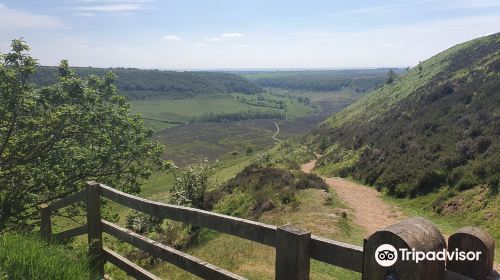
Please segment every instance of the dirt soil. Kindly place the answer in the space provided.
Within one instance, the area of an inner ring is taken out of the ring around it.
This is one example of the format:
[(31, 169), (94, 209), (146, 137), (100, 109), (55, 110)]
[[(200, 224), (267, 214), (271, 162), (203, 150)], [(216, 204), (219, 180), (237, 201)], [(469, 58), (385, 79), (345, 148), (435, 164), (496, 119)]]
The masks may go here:
[[(338, 197), (352, 209), (355, 223), (364, 229), (367, 237), (376, 231), (384, 228), (405, 218), (402, 212), (398, 209), (384, 202), (380, 196), (379, 192), (373, 188), (358, 184), (339, 177), (328, 178), (322, 176), (326, 183), (335, 190)], [(311, 173), (316, 163), (316, 159), (301, 165), (301, 171), (307, 173)], [(500, 263), (494, 262), (494, 269), (500, 272)], [(444, 234), (445, 240), (449, 237)]]
[[(394, 207), (383, 201), (378, 191), (372, 188), (351, 182), (342, 178), (335, 177), (333, 178), (322, 177), (326, 182), (330, 186), (336, 191), (337, 196), (351, 208), (354, 218), (354, 222), (365, 230), (366, 236), (370, 235), (376, 231), (395, 223), (404, 218), (402, 212)], [(315, 165), (316, 160), (306, 163), (301, 166), (301, 170), (306, 173), (311, 173)]]

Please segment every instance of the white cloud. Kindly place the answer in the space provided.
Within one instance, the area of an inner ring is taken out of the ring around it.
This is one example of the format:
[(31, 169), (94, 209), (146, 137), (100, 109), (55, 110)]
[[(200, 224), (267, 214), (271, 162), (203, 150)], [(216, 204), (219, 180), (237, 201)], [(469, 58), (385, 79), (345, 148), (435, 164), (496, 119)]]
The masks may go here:
[(244, 37), (244, 34), (235, 32), (236, 33), (224, 33), (219, 36), (215, 36), (211, 37), (205, 39), (205, 41), (210, 42), (221, 42), (225, 40), (240, 38)]
[(166, 35), (162, 37), (162, 40), (167, 42), (176, 43), (181, 42), (182, 40), (179, 36), (175, 35)]
[(62, 26), (62, 22), (57, 18), (55, 17), (27, 12), (21, 10), (9, 8), (2, 4), (0, 4), (0, 30), (30, 29), (35, 28), (53, 28)]
[(67, 9), (88, 12), (106, 12), (110, 13), (115, 12), (127, 12), (141, 10), (145, 10), (146, 8), (143, 4), (133, 3), (122, 3), (120, 4), (99, 5), (87, 6), (65, 7), (63, 7), (63, 9)]
[(240, 33), (224, 33), (219, 37), (226, 38), (239, 38), (244, 37), (244, 34)]
[(220, 42), (224, 40), (222, 38), (217, 36), (213, 36), (213, 37), (206, 38), (205, 41), (210, 42)]

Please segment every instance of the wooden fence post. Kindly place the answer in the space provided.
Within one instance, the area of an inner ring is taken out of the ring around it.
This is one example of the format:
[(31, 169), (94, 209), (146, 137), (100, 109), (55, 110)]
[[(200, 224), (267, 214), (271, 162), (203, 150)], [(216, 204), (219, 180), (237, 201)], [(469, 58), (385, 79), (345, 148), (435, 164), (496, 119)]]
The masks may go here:
[[(363, 265), (363, 271), (362, 276), (363, 280), (373, 280), (390, 279), (419, 280), (444, 280), (445, 260), (422, 260), (418, 262), (411, 260), (403, 260), (400, 248), (411, 253), (413, 248), (419, 252), (441, 252), (447, 247), (444, 238), (437, 228), (430, 222), (422, 218), (413, 218), (405, 220), (374, 233), (367, 239), (364, 246)], [(385, 244), (391, 245), (381, 247)], [(379, 256), (377, 261), (376, 255)]]
[(52, 234), (51, 221), (51, 210), (47, 204), (41, 204), (39, 207), (41, 215), (41, 219), (40, 232), (42, 238), (48, 240), (50, 239)]
[(474, 254), (479, 251), (479, 260), (448, 260), (447, 265), (447, 269), (462, 275), (475, 279), (482, 280), (487, 279), (488, 274), (492, 271), (493, 267), (494, 258), (495, 240), (489, 233), (481, 229), (474, 227), (465, 227), (460, 229), (448, 238), (448, 250), (450, 253), (457, 250), (466, 252), (470, 254)]
[(287, 225), (278, 227), (276, 234), (276, 264), (275, 262), (276, 270), (275, 280), (305, 280), (309, 279), (310, 267), (310, 239), (311, 235), (310, 232)]
[(86, 204), (87, 212), (87, 225), (88, 231), (89, 255), (91, 268), (101, 280), (104, 276), (104, 257), (102, 237), (101, 208), (100, 193), (100, 185), (95, 182), (87, 182), (87, 188), (86, 186), (87, 196)]

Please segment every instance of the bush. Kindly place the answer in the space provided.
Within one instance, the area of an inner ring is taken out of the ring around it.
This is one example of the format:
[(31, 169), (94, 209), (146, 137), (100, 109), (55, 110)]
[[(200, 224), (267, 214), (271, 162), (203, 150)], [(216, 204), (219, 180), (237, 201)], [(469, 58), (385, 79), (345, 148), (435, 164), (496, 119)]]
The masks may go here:
[(126, 216), (126, 227), (131, 230), (137, 233), (141, 234), (148, 233), (154, 231), (158, 231), (164, 219), (133, 210)]
[(464, 176), (457, 184), (457, 186), (458, 190), (462, 191), (465, 190), (470, 189), (475, 186), (479, 184), (479, 183), (476, 178), (475, 178), (471, 176)]
[(189, 165), (179, 174), (174, 174), (176, 176), (169, 203), (196, 208), (209, 211), (212, 205), (206, 205), (205, 200), (205, 196), (210, 186), (209, 179), (218, 163), (210, 164), (207, 160), (200, 163)]
[(0, 238), (0, 266), (2, 271), (0, 271), (0, 280), (4, 275), (6, 279), (55, 280), (61, 279), (88, 280), (90, 277), (86, 257), (86, 253), (82, 250), (73, 250), (61, 245), (49, 245), (35, 237), (9, 234), (3, 234)]
[(444, 172), (437, 171), (435, 170), (430, 170), (432, 171), (427, 171), (421, 176), (417, 179), (416, 188), (419, 194), (426, 194), (438, 188), (443, 185), (446, 181), (447, 177)]
[(498, 195), (499, 191), (500, 180), (500, 176), (498, 175), (496, 175), (488, 180), (488, 184), (489, 192), (490, 196), (494, 197), (494, 196)]

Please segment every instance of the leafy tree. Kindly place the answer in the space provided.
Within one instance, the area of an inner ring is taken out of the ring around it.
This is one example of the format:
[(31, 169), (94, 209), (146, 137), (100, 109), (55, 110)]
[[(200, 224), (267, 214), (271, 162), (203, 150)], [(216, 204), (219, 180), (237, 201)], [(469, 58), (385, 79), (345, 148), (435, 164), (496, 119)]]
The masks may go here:
[(211, 164), (207, 161), (203, 161), (203, 162), (191, 165), (187, 167), (178, 175), (176, 175), (174, 186), (171, 192), (170, 203), (207, 210), (207, 206), (205, 203), (205, 196), (210, 185), (209, 179), (218, 163)]
[(49, 203), (80, 190), (85, 187), (85, 181), (93, 180), (105, 183), (127, 192), (136, 193), (140, 191), (141, 184), (154, 170), (165, 168), (169, 165), (161, 159), (162, 147), (159, 143), (151, 141), (152, 132), (145, 127), (139, 115), (130, 115), (129, 107), (124, 97), (119, 95), (114, 85), (114, 74), (108, 73), (103, 79), (92, 75), (84, 79), (77, 77), (69, 67), (67, 61), (62, 61), (59, 67), (59, 77), (55, 84), (44, 87), (37, 87), (28, 82), (28, 77), (35, 72), (37, 61), (26, 53), (30, 49), (22, 39), (12, 41), (12, 51), (0, 56), (0, 231), (7, 229), (32, 229), (38, 215), (37, 206), (42, 203)]

